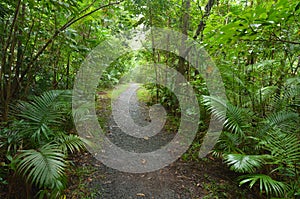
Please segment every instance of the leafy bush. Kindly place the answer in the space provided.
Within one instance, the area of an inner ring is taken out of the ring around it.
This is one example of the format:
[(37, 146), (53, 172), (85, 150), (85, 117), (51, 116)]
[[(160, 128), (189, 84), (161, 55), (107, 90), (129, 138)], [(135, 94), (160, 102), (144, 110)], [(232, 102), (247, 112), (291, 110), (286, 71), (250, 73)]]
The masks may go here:
[(66, 186), (66, 179), (65, 170), (68, 164), (67, 157), (68, 153), (73, 153), (84, 148), (84, 140), (78, 136), (73, 134), (68, 134), (65, 124), (72, 121), (68, 121), (71, 111), (71, 91), (54, 90), (43, 93), (41, 96), (35, 97), (29, 102), (21, 101), (16, 107), (15, 114), (17, 118), (12, 124), (9, 129), (3, 129), (1, 132), (1, 147), (6, 149), (7, 158), (11, 161), (7, 166), (11, 170), (25, 179), (28, 185), (38, 188), (37, 196), (41, 198), (56, 198), (60, 196)]
[[(225, 162), (229, 165), (231, 170), (246, 174), (239, 177), (240, 185), (248, 183), (251, 188), (258, 183), (260, 192), (271, 196), (284, 197), (290, 197), (299, 196), (300, 186), (299, 176), (300, 172), (300, 167), (299, 110), (298, 111), (300, 94), (299, 89), (300, 85), (287, 85), (284, 89), (286, 92), (278, 94), (275, 89), (272, 94), (268, 93), (268, 98), (269, 104), (264, 105), (267, 111), (262, 118), (259, 110), (254, 112), (250, 111), (248, 107), (249, 103), (243, 107), (234, 105), (228, 102), (224, 102), (215, 97), (205, 97), (205, 102), (209, 107), (211, 113), (216, 115), (219, 119), (225, 119), (224, 125), (225, 129), (220, 138), (214, 153), (223, 156)], [(220, 107), (226, 107), (226, 114), (223, 110)]]

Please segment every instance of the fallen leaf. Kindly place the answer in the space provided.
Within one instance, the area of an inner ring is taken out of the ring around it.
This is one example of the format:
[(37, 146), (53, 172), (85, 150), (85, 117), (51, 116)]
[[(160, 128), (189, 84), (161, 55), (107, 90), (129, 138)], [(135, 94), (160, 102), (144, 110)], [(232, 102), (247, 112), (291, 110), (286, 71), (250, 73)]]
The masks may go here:
[(212, 160), (216, 160), (211, 156), (207, 157)]
[(206, 72), (210, 74), (213, 70), (213, 67), (212, 66), (208, 66), (206, 69)]
[(138, 196), (145, 197), (145, 194), (143, 193), (137, 193), (136, 195)]
[(111, 181), (108, 181), (104, 182), (104, 184), (109, 184), (113, 182)]

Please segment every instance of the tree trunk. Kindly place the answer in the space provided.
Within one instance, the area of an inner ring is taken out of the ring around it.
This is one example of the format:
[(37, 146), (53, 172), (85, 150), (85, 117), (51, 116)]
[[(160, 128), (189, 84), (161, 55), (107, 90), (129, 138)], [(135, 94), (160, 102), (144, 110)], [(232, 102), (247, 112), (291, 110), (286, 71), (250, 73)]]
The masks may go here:
[(188, 37), (188, 33), (190, 18), (189, 12), (190, 8), (190, 0), (184, 0), (182, 1), (183, 13), (181, 22), (182, 26), (182, 31), (181, 45), (179, 48), (179, 56), (180, 54), (177, 70), (183, 75), (185, 75), (186, 71), (185, 60), (186, 54), (185, 56), (186, 46), (186, 42)]

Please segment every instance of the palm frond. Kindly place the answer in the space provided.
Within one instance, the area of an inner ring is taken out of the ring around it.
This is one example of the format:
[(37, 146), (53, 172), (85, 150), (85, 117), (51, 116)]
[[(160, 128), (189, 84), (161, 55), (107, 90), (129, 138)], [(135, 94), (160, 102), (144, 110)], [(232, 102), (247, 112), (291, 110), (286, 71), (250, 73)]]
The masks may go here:
[(73, 153), (77, 151), (79, 151), (85, 148), (85, 144), (84, 140), (80, 137), (76, 135), (72, 134), (66, 135), (68, 134), (63, 133), (59, 133), (55, 138), (54, 143), (57, 144), (58, 148), (62, 150), (65, 153), (69, 152)]
[(53, 183), (56, 183), (60, 178), (64, 176), (65, 166), (66, 168), (66, 162), (64, 159), (65, 155), (58, 149), (54, 146), (49, 144), (44, 146), (37, 150), (32, 149), (23, 151), (16, 157), (17, 165), (17, 171), (21, 174), (26, 176), (27, 181), (32, 183), (41, 188), (45, 186), (53, 186)]
[(280, 112), (275, 112), (269, 115), (265, 120), (267, 125), (266, 127), (267, 129), (269, 128), (280, 129), (282, 130), (287, 129), (289, 132), (295, 125), (296, 127), (299, 121), (299, 116), (297, 113), (290, 111), (278, 111)]
[(230, 169), (237, 172), (246, 173), (251, 173), (255, 172), (258, 168), (261, 168), (266, 161), (266, 159), (267, 159), (271, 157), (267, 155), (253, 155), (235, 154), (228, 154), (224, 156), (225, 160), (225, 161), (229, 166), (230, 164)]
[(22, 123), (22, 121), (14, 121), (11, 128), (7, 129), (9, 128), (0, 129), (0, 148), (5, 147), (6, 147), (6, 150), (7, 154), (15, 154), (20, 147), (22, 146), (23, 140), (23, 135), (17, 131), (19, 130), (15, 128), (18, 125)]
[(217, 147), (220, 151), (221, 149), (223, 153), (235, 153), (240, 151), (238, 145), (241, 144), (241, 139), (239, 135), (238, 134), (234, 134), (226, 131), (224, 133), (223, 131), (217, 143)]
[(259, 181), (260, 192), (261, 192), (265, 191), (267, 195), (274, 194), (277, 196), (283, 196), (285, 192), (287, 192), (289, 188), (288, 187), (285, 183), (278, 181), (277, 181), (273, 179), (269, 176), (264, 174), (248, 174), (250, 175), (245, 175), (240, 177), (240, 185), (242, 185), (246, 183), (249, 183), (250, 188), (252, 188), (254, 184), (258, 181)]
[(225, 121), (225, 126), (229, 129), (231, 130), (235, 133), (244, 134), (243, 129), (243, 127), (245, 127), (247, 122), (250, 117), (248, 118), (245, 116), (247, 115), (245, 109), (235, 106), (231, 104), (228, 104), (227, 107), (227, 118)]
[(216, 97), (210, 96), (203, 96), (204, 105), (208, 106), (211, 113), (215, 115), (217, 119), (221, 120), (222, 121), (226, 119), (226, 110), (227, 106), (225, 101)]
[(225, 127), (230, 130), (234, 133), (244, 134), (243, 129), (243, 127), (247, 126), (248, 122), (252, 115), (251, 111), (245, 109), (240, 107), (235, 106), (223, 100), (213, 96), (204, 96), (204, 104), (209, 107), (210, 112), (216, 116), (216, 118), (224, 122)]
[(300, 147), (299, 149), (300, 143), (299, 139), (296, 135), (290, 134), (281, 133), (280, 131), (277, 131), (277, 133), (268, 134), (265, 139), (260, 143), (266, 147), (264, 148), (270, 151), (272, 156), (274, 156), (275, 163), (279, 163), (283, 164), (283, 163), (287, 165), (294, 166), (295, 164), (300, 162)]
[(276, 95), (271, 103), (272, 110), (277, 112), (285, 110), (290, 107), (291, 107), (295, 106), (299, 108), (300, 104), (300, 85), (286, 85), (288, 86), (284, 87), (282, 93), (280, 93)]
[(66, 107), (71, 105), (70, 102), (70, 92), (61, 90), (54, 90), (43, 93), (40, 97), (34, 97), (32, 101), (30, 102), (21, 101), (17, 107), (19, 112), (17, 116), (24, 120), (24, 127), (22, 130), (22, 132), (35, 140), (39, 141), (43, 138), (48, 139), (50, 134), (52, 133), (51, 127), (61, 125), (63, 121), (63, 114), (67, 112)]

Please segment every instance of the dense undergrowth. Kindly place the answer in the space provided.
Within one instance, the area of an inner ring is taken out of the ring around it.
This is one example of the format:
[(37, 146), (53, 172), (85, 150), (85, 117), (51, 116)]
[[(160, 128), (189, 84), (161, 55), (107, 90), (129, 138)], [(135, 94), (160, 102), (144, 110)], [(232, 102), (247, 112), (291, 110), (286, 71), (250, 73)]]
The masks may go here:
[[(199, 161), (198, 152), (212, 116), (216, 116), (220, 121), (224, 121), (224, 127), (219, 140), (211, 154), (223, 160), (229, 168), (239, 175), (238, 181), (242, 187), (247, 186), (259, 191), (262, 197), (297, 198), (300, 194), (300, 166), (299, 127), (300, 99), (299, 95), (300, 79), (300, 34), (299, 29), (300, 2), (291, 0), (192, 0), (114, 1), (107, 0), (97, 1), (56, 0), (52, 1), (28, 0), (2, 0), (0, 4), (0, 159), (0, 185), (11, 198), (64, 198), (68, 181), (67, 176), (71, 163), (70, 154), (84, 150), (84, 145), (87, 141), (79, 137), (74, 129), (73, 116), (86, 114), (83, 106), (82, 112), (72, 113), (71, 106), (71, 90), (79, 70), (87, 55), (103, 41), (109, 41), (104, 54), (98, 54), (98, 58), (105, 59), (121, 50), (114, 48), (113, 39), (117, 34), (122, 44), (136, 36), (135, 29), (150, 30), (151, 26), (169, 29), (182, 33), (182, 37), (173, 42), (170, 34), (162, 35), (145, 34), (142, 44), (144, 50), (126, 53), (115, 60), (102, 72), (98, 84), (99, 89), (94, 96), (101, 98), (107, 93), (111, 99), (117, 97), (126, 85), (114, 94), (105, 89), (114, 87), (125, 76), (135, 75), (140, 81), (152, 77), (149, 71), (154, 71), (156, 80), (161, 79), (158, 64), (167, 66), (179, 72), (193, 88), (200, 107), (199, 129), (193, 144), (182, 159), (186, 161)], [(170, 132), (176, 131), (181, 114), (178, 100), (172, 92), (163, 86), (147, 82), (138, 93), (138, 98), (149, 105), (161, 103), (168, 112), (168, 122), (165, 128)], [(227, 96), (227, 100), (209, 94), (205, 75), (214, 74), (219, 69)], [(194, 63), (191, 50), (195, 45), (206, 50), (211, 59), (207, 66), (200, 61)], [(164, 39), (165, 50), (156, 49), (157, 42)], [(99, 110), (105, 108), (109, 114), (111, 107), (97, 104)], [(104, 128), (106, 122), (104, 118), (98, 117), (99, 122)], [(197, 71), (203, 64), (205, 71)]]

